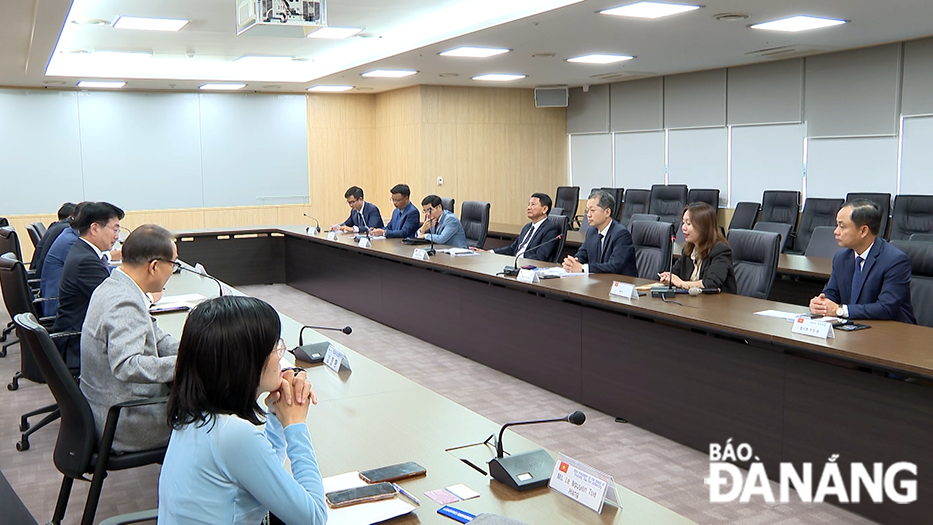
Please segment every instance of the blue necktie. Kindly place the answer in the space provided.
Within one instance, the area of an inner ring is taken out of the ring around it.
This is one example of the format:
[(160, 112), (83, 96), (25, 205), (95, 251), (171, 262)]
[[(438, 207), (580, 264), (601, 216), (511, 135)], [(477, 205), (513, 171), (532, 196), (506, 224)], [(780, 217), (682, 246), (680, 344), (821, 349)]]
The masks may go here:
[(861, 274), (861, 265), (863, 261), (862, 256), (857, 256), (855, 262), (855, 266), (853, 274), (851, 289), (850, 303), (856, 303), (856, 288), (859, 282)]

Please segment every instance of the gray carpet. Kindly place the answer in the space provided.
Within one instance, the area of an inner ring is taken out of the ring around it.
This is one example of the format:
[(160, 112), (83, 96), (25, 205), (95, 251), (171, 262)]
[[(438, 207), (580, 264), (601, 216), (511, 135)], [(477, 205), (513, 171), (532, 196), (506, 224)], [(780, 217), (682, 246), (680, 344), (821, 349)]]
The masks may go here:
[[(265, 299), (286, 315), (304, 323), (335, 326), (352, 325), (354, 332), (349, 336), (337, 334), (346, 345), (393, 370), (498, 423), (529, 418), (550, 417), (581, 409), (587, 413), (586, 425), (576, 428), (559, 424), (516, 427), (515, 431), (554, 451), (560, 451), (612, 475), (617, 482), (697, 522), (751, 524), (872, 523), (861, 517), (829, 504), (767, 504), (762, 502), (710, 504), (708, 488), (702, 481), (708, 474), (708, 456), (632, 425), (615, 423), (614, 418), (513, 378), (283, 285), (239, 287), (243, 292)], [(19, 438), (18, 426), (19, 414), (53, 402), (46, 386), (23, 381), (19, 390), (11, 393), (4, 388), (0, 405), (0, 469), (41, 524), (51, 517), (61, 480), (51, 459), (58, 426), (56, 422), (32, 435), (30, 451), (17, 453), (13, 445)], [(157, 503), (158, 466), (113, 473), (106, 480), (97, 517), (98, 521), (110, 516), (155, 507)], [(76, 481), (65, 523), (79, 523), (88, 484)], [(5, 384), (19, 367), (19, 346), (13, 346), (9, 356), (0, 360), (0, 378)], [(9, 318), (0, 311), (0, 324), (5, 325)]]

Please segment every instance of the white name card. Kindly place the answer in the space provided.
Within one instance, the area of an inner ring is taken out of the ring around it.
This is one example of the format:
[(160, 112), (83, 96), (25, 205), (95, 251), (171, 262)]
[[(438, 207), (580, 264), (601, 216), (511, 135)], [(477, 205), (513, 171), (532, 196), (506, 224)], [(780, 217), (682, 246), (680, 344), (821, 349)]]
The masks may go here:
[(358, 246), (362, 248), (371, 248), (371, 243), (369, 238), (364, 236), (363, 236), (361, 237), (360, 237), (358, 242)]
[(323, 363), (335, 372), (339, 373), (341, 367), (351, 370), (347, 356), (341, 350), (337, 349), (334, 345), (330, 344), (325, 354)]
[(412, 257), (419, 260), (428, 261), (429, 257), (426, 250), (419, 248), (415, 248), (413, 252)]
[(793, 324), (792, 333), (817, 337), (825, 339), (834, 338), (834, 332), (832, 324), (828, 322), (811, 319), (803, 317), (799, 317)]
[(600, 514), (606, 500), (621, 508), (621, 504), (618, 497), (612, 477), (581, 462), (560, 454), (560, 458), (555, 465), (549, 484), (550, 488), (580, 503)]
[(625, 282), (614, 281), (609, 294), (634, 300), (638, 300), (639, 295), (634, 284), (624, 283)]
[(525, 269), (521, 269), (516, 279), (521, 282), (531, 284), (540, 282), (537, 272), (534, 270)]
[(338, 241), (338, 233), (334, 231), (329, 231), (327, 235), (327, 240), (332, 241)]

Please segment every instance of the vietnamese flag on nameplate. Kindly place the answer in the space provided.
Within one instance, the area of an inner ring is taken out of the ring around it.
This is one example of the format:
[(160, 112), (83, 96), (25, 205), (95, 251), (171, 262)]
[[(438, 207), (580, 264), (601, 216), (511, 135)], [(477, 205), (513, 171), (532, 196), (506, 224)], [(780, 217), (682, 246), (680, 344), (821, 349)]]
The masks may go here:
[(569, 466), (566, 462), (561, 462), (559, 468), (560, 471), (567, 474)]

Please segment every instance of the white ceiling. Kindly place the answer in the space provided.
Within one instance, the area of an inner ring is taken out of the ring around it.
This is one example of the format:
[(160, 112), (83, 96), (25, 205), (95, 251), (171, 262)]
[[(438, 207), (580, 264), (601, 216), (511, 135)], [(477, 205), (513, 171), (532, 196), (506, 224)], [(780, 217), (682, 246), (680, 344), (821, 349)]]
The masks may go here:
[[(177, 33), (118, 30), (107, 25), (92, 26), (67, 23), (71, 0), (0, 0), (6, 25), (0, 36), (0, 86), (73, 88), (78, 80), (97, 78), (82, 76), (91, 54), (57, 53), (52, 64), (61, 76), (44, 75), (54, 51), (146, 51), (154, 53), (147, 66), (127, 66), (109, 76), (128, 81), (127, 89), (154, 90), (192, 90), (207, 80), (244, 80), (248, 91), (299, 92), (314, 84), (349, 84), (361, 91), (376, 92), (419, 84), (450, 85), (497, 85), (517, 87), (595, 84), (615, 80), (732, 66), (770, 60), (753, 52), (788, 45), (798, 50), (793, 56), (854, 48), (933, 35), (933, 2), (926, 0), (707, 0), (702, 9), (657, 20), (627, 19), (596, 14), (600, 10), (636, 1), (625, 0), (328, 0), (328, 23), (332, 26), (364, 27), (364, 38), (333, 40), (235, 35), (235, 0), (75, 0), (69, 20), (95, 18), (111, 21), (120, 15), (188, 18), (191, 23)], [(851, 20), (847, 25), (793, 34), (751, 30), (749, 24), (802, 14)], [(308, 60), (292, 64), (292, 70), (276, 69), (265, 79), (260, 73), (231, 69), (233, 60), (243, 55), (287, 55)], [(441, 51), (462, 45), (509, 47), (513, 52), (486, 59), (450, 58), (437, 56)], [(617, 53), (637, 56), (634, 60), (611, 65), (572, 64), (565, 59), (587, 53)], [(359, 74), (374, 68), (418, 69), (418, 75), (400, 79), (367, 79)], [(500, 84), (471, 81), (473, 75), (492, 72), (527, 74), (527, 79)], [(416, 34), (417, 21), (460, 9), (448, 26), (434, 25), (424, 34)], [(715, 21), (714, 15), (729, 12), (749, 13), (749, 19), (735, 22)], [(487, 10), (493, 6), (506, 9), (500, 15)], [(532, 57), (551, 53), (554, 57)]]

